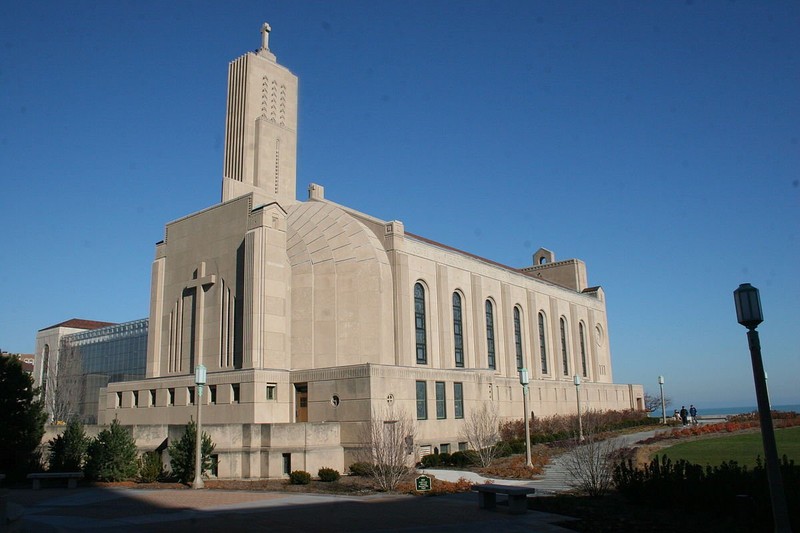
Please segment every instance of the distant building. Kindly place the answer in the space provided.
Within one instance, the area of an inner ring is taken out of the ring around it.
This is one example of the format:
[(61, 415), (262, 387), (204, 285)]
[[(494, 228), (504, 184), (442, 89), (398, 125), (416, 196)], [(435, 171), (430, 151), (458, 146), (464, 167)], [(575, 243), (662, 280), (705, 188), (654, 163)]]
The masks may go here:
[(121, 324), (77, 319), (72, 319), (40, 330), (37, 335), (34, 378), (45, 400), (46, 409), (52, 421), (65, 421), (76, 415), (85, 423), (97, 423), (99, 390), (113, 382), (140, 379), (145, 376), (145, 371), (148, 319), (142, 319)]
[(34, 366), (34, 355), (32, 354), (11, 353), (4, 351), (0, 352), (0, 356), (5, 357), (15, 357), (21, 362), (22, 368), (25, 372), (29, 374), (33, 374)]

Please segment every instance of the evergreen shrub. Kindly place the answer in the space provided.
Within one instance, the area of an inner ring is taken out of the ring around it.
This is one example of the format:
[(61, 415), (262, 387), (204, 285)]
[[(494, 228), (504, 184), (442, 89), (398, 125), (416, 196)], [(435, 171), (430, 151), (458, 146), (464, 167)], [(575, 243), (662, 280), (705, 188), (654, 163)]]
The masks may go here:
[(86, 466), (86, 473), (88, 478), (103, 481), (121, 481), (134, 479), (137, 475), (139, 470), (137, 458), (138, 454), (134, 439), (129, 431), (114, 420), (109, 428), (101, 431), (95, 439), (91, 441), (88, 447)]
[(311, 474), (305, 471), (296, 470), (298, 471), (292, 471), (289, 476), (291, 484), (296, 485), (306, 485), (310, 483), (311, 479)]
[(336, 470), (328, 467), (324, 467), (318, 470), (318, 476), (321, 482), (333, 482), (337, 481), (340, 477), (340, 473)]

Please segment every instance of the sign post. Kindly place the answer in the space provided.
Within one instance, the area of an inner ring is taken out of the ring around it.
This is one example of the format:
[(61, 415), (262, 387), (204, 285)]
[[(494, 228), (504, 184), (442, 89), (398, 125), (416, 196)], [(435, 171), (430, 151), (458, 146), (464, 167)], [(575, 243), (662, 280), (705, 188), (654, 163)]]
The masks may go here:
[(431, 478), (426, 475), (419, 475), (415, 481), (415, 485), (416, 491), (421, 492), (425, 492), (430, 491), (432, 487)]

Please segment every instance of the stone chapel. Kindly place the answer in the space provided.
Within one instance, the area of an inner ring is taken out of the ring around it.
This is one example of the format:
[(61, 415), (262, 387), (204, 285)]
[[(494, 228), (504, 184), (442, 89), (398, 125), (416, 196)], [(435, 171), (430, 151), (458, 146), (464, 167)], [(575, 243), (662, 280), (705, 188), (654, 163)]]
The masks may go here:
[[(220, 477), (275, 477), (299, 468), (313, 473), (323, 465), (343, 471), (354, 459), (362, 426), (383, 413), (403, 413), (416, 423), (415, 456), (464, 448), (461, 429), (470, 412), (486, 404), (503, 419), (522, 419), (524, 402), (517, 369), (526, 367), (530, 376), (529, 408), (536, 417), (576, 411), (577, 392), (585, 409), (643, 409), (642, 385), (614, 384), (604, 291), (588, 284), (585, 264), (578, 259), (557, 260), (551, 250), (538, 249), (530, 266), (514, 269), (408, 232), (401, 221), (382, 220), (328, 200), (322, 185), (309, 184), (305, 201), (297, 201), (296, 172), (298, 117), (298, 78), (278, 61), (269, 46), (270, 26), (263, 25), (261, 47), (229, 63), (221, 203), (166, 224), (163, 240), (156, 244), (152, 275), (145, 379), (110, 384), (101, 392), (99, 422), (132, 425), (140, 448), (155, 448), (179, 433), (196, 412), (195, 401), (203, 401), (203, 426), (217, 444)], [(204, 395), (195, 395), (194, 370), (201, 363), (208, 371)], [(581, 378), (580, 389), (573, 384), (575, 374)]]

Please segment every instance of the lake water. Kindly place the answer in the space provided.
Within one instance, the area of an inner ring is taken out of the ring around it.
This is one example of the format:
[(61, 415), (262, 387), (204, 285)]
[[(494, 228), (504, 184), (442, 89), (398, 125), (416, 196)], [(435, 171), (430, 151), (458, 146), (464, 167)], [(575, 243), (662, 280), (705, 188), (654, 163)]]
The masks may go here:
[[(745, 413), (749, 413), (757, 411), (757, 406), (753, 405), (751, 406), (729, 407), (709, 407), (697, 406), (699, 417), (714, 415), (733, 415)], [(776, 411), (789, 411), (800, 412), (800, 404), (789, 404), (787, 405), (772, 405), (771, 408)], [(660, 418), (661, 416), (661, 410), (659, 409), (650, 414), (650, 416)], [(673, 416), (674, 409), (667, 408), (667, 417)], [(687, 405), (687, 409), (690, 407)]]

